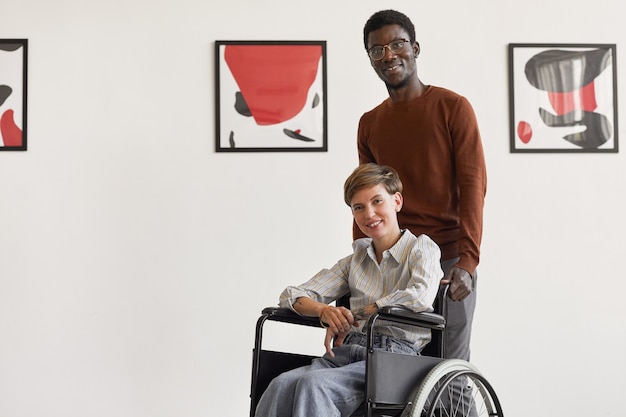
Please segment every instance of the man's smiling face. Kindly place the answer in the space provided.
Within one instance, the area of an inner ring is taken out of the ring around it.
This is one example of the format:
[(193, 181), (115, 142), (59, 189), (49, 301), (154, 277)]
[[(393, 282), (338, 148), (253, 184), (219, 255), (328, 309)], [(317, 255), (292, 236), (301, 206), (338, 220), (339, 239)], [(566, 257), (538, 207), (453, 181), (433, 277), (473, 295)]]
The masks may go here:
[[(415, 42), (406, 42), (403, 52), (395, 54), (385, 47), (383, 59), (377, 60), (370, 60), (372, 66), (380, 78), (386, 85), (390, 89), (397, 89), (402, 88), (409, 84), (411, 80), (416, 74), (416, 65), (415, 60), (419, 51), (419, 45)], [(395, 40), (402, 39), (409, 39), (408, 33), (400, 25), (387, 25), (368, 34), (368, 49), (374, 46), (378, 46), (387, 45)]]

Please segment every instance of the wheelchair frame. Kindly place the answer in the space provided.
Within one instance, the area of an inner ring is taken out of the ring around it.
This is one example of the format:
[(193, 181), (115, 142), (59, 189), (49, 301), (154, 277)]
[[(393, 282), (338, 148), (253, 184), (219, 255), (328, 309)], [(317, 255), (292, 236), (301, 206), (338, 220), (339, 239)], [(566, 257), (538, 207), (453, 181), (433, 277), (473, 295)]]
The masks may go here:
[[(502, 417), (501, 406), (492, 387), (474, 366), (464, 360), (444, 359), (445, 349), (443, 333), (445, 328), (447, 308), (447, 287), (441, 287), (434, 305), (435, 312), (414, 312), (406, 308), (397, 306), (386, 306), (370, 317), (365, 326), (367, 336), (366, 379), (365, 405), (351, 417), (380, 417), (393, 416), (410, 417), (436, 416), (444, 404), (455, 402), (455, 413), (446, 412), (446, 416), (474, 415), (455, 397), (450, 397), (451, 385), (471, 383), (476, 392), (462, 394), (470, 396), (474, 409), (478, 403), (484, 415)], [(266, 307), (257, 321), (252, 365), (250, 417), (254, 417), (256, 406), (261, 396), (273, 378), (283, 372), (309, 364), (316, 356), (266, 350), (262, 349), (263, 327), (267, 320), (321, 328), (319, 318), (301, 316), (286, 308)], [(379, 319), (431, 329), (432, 336), (431, 341), (422, 351), (421, 356), (405, 355), (373, 349), (374, 337), (373, 327)], [(346, 296), (337, 305), (345, 305)]]

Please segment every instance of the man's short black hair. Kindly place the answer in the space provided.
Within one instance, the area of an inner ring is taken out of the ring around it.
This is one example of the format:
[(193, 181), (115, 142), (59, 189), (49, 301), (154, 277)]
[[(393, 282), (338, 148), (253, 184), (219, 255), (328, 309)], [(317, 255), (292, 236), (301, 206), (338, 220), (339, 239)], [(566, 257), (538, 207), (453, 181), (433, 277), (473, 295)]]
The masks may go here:
[(364, 37), (364, 44), (366, 51), (368, 48), (368, 39), (369, 33), (388, 25), (398, 25), (407, 31), (411, 42), (412, 43), (416, 41), (415, 28), (409, 17), (402, 13), (394, 10), (389, 9), (379, 11), (372, 15), (365, 24), (363, 33)]

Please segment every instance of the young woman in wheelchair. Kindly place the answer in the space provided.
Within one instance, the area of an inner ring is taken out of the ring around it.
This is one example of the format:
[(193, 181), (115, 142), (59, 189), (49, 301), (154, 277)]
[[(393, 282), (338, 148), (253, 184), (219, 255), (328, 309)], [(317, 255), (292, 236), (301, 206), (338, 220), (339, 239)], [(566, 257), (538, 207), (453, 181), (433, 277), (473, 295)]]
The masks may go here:
[[(404, 306), (416, 312), (431, 311), (443, 274), (440, 264), (441, 251), (432, 239), (425, 235), (415, 236), (408, 230), (400, 230), (396, 214), (402, 209), (402, 184), (395, 170), (389, 167), (372, 164), (365, 164), (356, 168), (344, 183), (344, 200), (351, 209), (356, 224), (367, 237), (354, 241), (352, 254), (340, 260), (329, 269), (323, 269), (302, 285), (287, 287), (280, 296), (278, 304), (304, 316), (318, 317), (326, 332), (325, 340), (326, 354), (309, 365), (285, 372), (272, 380), (260, 399), (256, 409), (256, 417), (317, 417), (350, 416), (364, 402), (366, 343), (366, 336), (361, 330), (368, 317), (387, 305)], [(430, 340), (430, 330), (381, 320), (376, 326), (374, 349), (417, 355)], [(329, 304), (350, 293), (350, 309)]]

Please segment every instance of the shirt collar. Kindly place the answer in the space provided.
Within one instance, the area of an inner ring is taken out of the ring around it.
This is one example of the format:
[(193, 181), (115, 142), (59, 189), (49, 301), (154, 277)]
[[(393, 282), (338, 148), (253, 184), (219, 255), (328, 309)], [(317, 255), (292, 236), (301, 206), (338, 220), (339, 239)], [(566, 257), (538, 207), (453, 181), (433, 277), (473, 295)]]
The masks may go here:
[[(395, 244), (385, 252), (388, 252), (389, 254), (397, 263), (401, 263), (401, 257), (408, 242), (412, 233), (407, 229), (401, 229), (401, 236)], [(367, 249), (367, 251), (370, 257), (375, 260), (376, 258), (375, 254), (375, 250), (371, 239), (369, 239), (369, 243)]]

